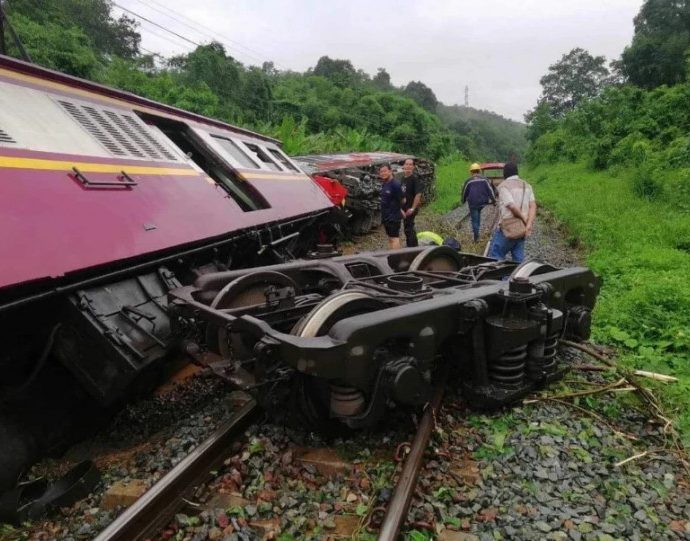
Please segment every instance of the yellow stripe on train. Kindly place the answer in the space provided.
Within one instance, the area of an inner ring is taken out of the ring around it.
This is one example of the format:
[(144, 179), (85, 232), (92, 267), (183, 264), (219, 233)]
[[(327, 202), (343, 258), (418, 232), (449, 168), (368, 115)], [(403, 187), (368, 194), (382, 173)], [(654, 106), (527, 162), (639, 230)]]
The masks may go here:
[(125, 164), (110, 164), (87, 162), (80, 162), (31, 158), (0, 156), (0, 168), (26, 169), (43, 170), (62, 170), (70, 172), (74, 166), (83, 172), (102, 173), (119, 173), (123, 171), (129, 174), (152, 175), (200, 176), (199, 172), (192, 168), (180, 168), (140, 166)]

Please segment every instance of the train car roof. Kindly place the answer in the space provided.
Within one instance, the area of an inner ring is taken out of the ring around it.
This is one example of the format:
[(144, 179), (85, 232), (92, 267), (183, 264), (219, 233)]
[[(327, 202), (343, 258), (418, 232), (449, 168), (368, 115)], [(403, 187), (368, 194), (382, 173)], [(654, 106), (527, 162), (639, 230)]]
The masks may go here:
[(310, 174), (321, 172), (381, 164), (415, 157), (411, 155), (391, 152), (354, 152), (350, 153), (320, 154), (299, 156), (292, 157)]
[(171, 116), (189, 119), (201, 123), (219, 127), (262, 140), (272, 142), (280, 145), (280, 141), (270, 137), (214, 119), (151, 100), (126, 91), (120, 90), (87, 80), (69, 75), (34, 64), (26, 62), (4, 55), (0, 55), (0, 78), (3, 74), (2, 70), (8, 70), (43, 80), (57, 83), (77, 89), (84, 90), (109, 98), (115, 98), (136, 105), (159, 111)]
[(479, 165), (482, 170), (487, 169), (503, 169), (505, 165), (504, 163), (500, 162), (491, 162), (487, 163), (483, 163)]

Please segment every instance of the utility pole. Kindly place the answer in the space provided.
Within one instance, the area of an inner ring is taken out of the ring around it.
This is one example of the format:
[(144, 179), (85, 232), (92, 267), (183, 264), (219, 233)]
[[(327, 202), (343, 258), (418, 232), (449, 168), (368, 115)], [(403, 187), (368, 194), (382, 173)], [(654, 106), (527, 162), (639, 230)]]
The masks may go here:
[(3, 5), (3, 0), (0, 0), (0, 54), (6, 55), (5, 37), (4, 30), (4, 18), (5, 20)]
[[(464, 91), (464, 105), (465, 107), (469, 107), (469, 88), (466, 84)], [(0, 0), (1, 3), (2, 0)]]

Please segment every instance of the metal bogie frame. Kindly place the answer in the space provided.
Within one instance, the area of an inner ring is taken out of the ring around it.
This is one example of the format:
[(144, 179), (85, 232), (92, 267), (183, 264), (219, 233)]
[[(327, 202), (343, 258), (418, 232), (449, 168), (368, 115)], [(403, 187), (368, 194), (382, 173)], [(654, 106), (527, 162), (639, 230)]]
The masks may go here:
[[(351, 427), (373, 423), (387, 403), (421, 404), (428, 400), (434, 371), (444, 359), (462, 372), (462, 384), (475, 405), (490, 407), (502, 405), (559, 375), (554, 356), (558, 337), (565, 335), (581, 340), (589, 336), (590, 316), (599, 287), (599, 279), (587, 268), (560, 269), (533, 261), (521, 265), (455, 252), (448, 247), (431, 247), (299, 261), (255, 269), (206, 274), (193, 285), (169, 292), (169, 304), (175, 317), (195, 325), (212, 325), (228, 333), (249, 338), (255, 363), (263, 374), (274, 368), (289, 369), (299, 376), (331, 386), (330, 417), (338, 417)], [(210, 301), (224, 286), (252, 273), (279, 273), (288, 277), (296, 287), (272, 287), (268, 278), (264, 302), (227, 310), (212, 308)], [(357, 415), (332, 397), (346, 393), (361, 406)], [(311, 333), (304, 334), (305, 320), (310, 321)], [(433, 268), (442, 259), (442, 270)]]

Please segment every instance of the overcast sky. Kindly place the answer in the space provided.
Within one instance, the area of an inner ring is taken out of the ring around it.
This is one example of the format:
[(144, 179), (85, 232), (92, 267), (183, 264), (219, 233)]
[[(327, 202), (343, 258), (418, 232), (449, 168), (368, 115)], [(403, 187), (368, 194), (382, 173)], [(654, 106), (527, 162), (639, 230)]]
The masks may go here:
[[(473, 107), (490, 110), (517, 120), (534, 105), (540, 93), (539, 80), (549, 66), (574, 47), (583, 47), (595, 55), (617, 58), (632, 38), (634, 18), (644, 0), (427, 0), (423, 1), (361, 0), (114, 0), (119, 4), (194, 42), (201, 43), (215, 39), (224, 43), (229, 54), (246, 64), (260, 65), (263, 60), (273, 60), (278, 68), (301, 71), (314, 66), (320, 55), (348, 59), (356, 66), (373, 75), (379, 67), (386, 67), (395, 85), (405, 85), (411, 80), (420, 80), (433, 89), (439, 100), (447, 104), (464, 103), (464, 85), (469, 86), (469, 104)], [(195, 45), (141, 20), (142, 48), (168, 56), (191, 50)]]

